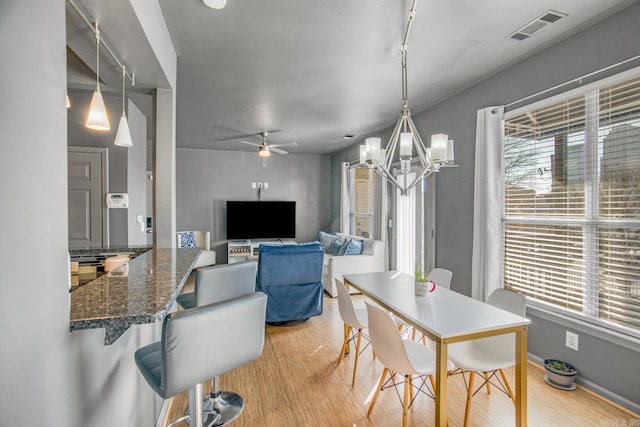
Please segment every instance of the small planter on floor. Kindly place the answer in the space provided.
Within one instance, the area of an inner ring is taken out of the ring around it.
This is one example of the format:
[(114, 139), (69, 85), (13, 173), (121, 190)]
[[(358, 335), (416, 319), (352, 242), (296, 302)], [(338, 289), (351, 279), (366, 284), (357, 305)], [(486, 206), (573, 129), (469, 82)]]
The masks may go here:
[(547, 383), (557, 388), (567, 390), (571, 390), (575, 389), (574, 379), (577, 374), (577, 369), (572, 365), (566, 362), (555, 359), (544, 359), (544, 365), (546, 370), (546, 374), (544, 378)]

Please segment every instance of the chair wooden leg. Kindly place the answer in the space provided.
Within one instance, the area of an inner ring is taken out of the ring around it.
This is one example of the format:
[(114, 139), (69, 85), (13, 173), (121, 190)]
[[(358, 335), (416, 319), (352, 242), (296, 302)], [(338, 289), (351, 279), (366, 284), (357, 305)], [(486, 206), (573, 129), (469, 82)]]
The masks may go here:
[(414, 398), (414, 386), (413, 388), (412, 383), (413, 377), (410, 375), (408, 375), (409, 380), (410, 392), (410, 400), (412, 401)]
[(433, 392), (435, 393), (436, 388), (435, 379), (433, 374), (429, 375), (429, 377)]
[(411, 383), (411, 375), (404, 375), (404, 392), (403, 407), (403, 411), (402, 426), (405, 427), (407, 426), (408, 409), (410, 397), (410, 391), (412, 390)]
[(352, 387), (354, 387), (356, 379), (357, 370), (360, 351), (361, 342), (362, 334), (362, 329), (358, 329), (357, 336), (356, 352), (355, 357), (353, 372), (352, 381)]
[(344, 354), (346, 355), (350, 354), (350, 346), (348, 343), (352, 333), (353, 329), (349, 326), (345, 324), (345, 334), (347, 342), (347, 345)]
[(367, 413), (367, 417), (369, 417), (372, 412), (380, 392), (384, 384), (385, 378), (386, 380), (386, 376), (389, 372), (389, 369), (385, 367), (380, 378), (377, 388), (370, 405), (369, 409)]
[(489, 377), (489, 373), (488, 372), (484, 372), (485, 383), (486, 391), (487, 389), (487, 394), (491, 394), (490, 382), (488, 381)]
[(514, 405), (516, 405), (516, 397), (512, 390), (507, 378), (503, 369), (500, 369), (499, 372), (501, 376), (505, 386), (509, 394), (512, 401), (513, 401)]
[(470, 371), (468, 387), (466, 406), (465, 408), (464, 427), (468, 426), (470, 410), (471, 408), (471, 401), (473, 394), (473, 385), (474, 381), (475, 373), (474, 371)]
[(339, 357), (338, 364), (340, 364), (342, 359), (345, 354), (347, 354), (346, 349), (347, 351), (348, 345), (349, 337), (351, 333), (351, 327), (350, 327), (345, 324), (345, 331), (343, 344), (341, 349)]

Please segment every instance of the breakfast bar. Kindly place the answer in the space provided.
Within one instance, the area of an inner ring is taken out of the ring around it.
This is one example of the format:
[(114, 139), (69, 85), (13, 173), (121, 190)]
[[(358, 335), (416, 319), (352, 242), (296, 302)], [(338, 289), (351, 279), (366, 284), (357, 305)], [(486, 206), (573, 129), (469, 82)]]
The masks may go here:
[(169, 312), (175, 300), (182, 289), (201, 251), (199, 248), (167, 249), (152, 249), (138, 256), (127, 263), (110, 272), (105, 274), (90, 282), (77, 287), (70, 292), (70, 332), (94, 328), (105, 328), (105, 345), (113, 344), (131, 325), (150, 323), (161, 321)]

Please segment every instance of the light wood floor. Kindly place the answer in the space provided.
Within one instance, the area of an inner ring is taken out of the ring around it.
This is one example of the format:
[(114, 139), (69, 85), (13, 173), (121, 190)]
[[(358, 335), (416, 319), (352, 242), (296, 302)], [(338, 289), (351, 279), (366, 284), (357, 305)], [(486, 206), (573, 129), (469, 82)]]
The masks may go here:
[[(266, 327), (266, 340), (261, 358), (220, 377), (220, 389), (238, 392), (245, 400), (244, 412), (231, 425), (236, 426), (298, 427), (305, 426), (388, 426), (401, 425), (402, 406), (393, 389), (383, 391), (370, 418), (367, 419), (368, 399), (383, 369), (379, 361), (373, 359), (370, 347), (361, 354), (356, 385), (352, 389), (351, 380), (354, 350), (338, 366), (337, 359), (342, 342), (343, 326), (338, 310), (337, 300), (324, 296), (324, 315), (312, 319), (305, 324), (294, 327)], [(640, 422), (630, 414), (605, 402), (579, 387), (574, 391), (557, 390), (543, 381), (544, 371), (536, 365), (528, 364), (528, 425), (532, 427), (563, 426), (640, 426)], [(489, 395), (482, 389), (473, 399), (471, 426), (497, 427), (514, 425), (514, 406), (507, 396), (495, 389)], [(449, 378), (448, 408), (449, 424), (453, 427), (462, 425), (466, 392), (460, 375)], [(409, 411), (409, 425), (433, 425), (435, 409), (433, 400), (421, 394)], [(167, 419), (175, 419), (187, 409), (188, 399), (186, 392), (172, 399)], [(354, 296), (357, 305), (363, 305), (364, 296)], [(514, 385), (513, 372), (508, 372), (509, 378)]]

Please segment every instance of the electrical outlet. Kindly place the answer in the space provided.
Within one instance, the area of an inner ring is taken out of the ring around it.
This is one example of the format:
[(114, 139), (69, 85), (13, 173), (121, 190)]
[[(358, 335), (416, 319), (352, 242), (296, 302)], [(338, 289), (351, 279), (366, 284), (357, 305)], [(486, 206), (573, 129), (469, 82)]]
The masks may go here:
[(265, 182), (264, 184), (264, 188), (267, 189), (268, 187), (268, 183)]
[(252, 184), (252, 189), (256, 189), (257, 187), (256, 183), (254, 181)]
[(569, 331), (566, 331), (566, 347), (568, 347), (576, 351), (578, 351), (578, 346), (579, 338), (578, 334), (573, 333)]

